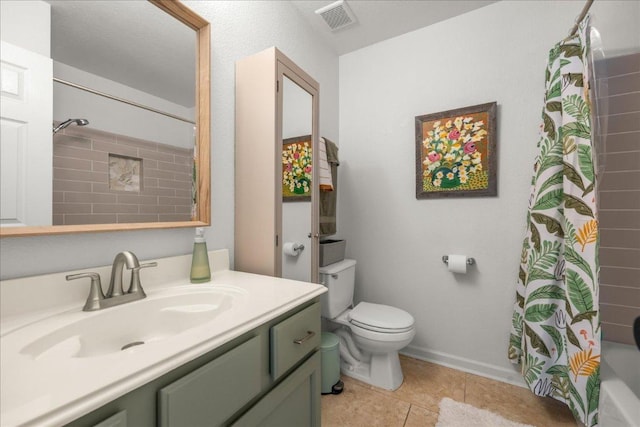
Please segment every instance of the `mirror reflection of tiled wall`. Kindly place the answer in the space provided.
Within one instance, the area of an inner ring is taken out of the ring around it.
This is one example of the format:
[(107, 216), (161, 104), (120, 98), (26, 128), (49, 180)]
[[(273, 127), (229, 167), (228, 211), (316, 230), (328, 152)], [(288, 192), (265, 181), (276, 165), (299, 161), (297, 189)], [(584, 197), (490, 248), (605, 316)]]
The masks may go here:
[(640, 53), (610, 58), (596, 65), (596, 78), (600, 75), (605, 80), (600, 80), (601, 93), (597, 96), (602, 115), (601, 120), (606, 123), (605, 140), (604, 171), (599, 182), (600, 260), (601, 265), (600, 284), (600, 302), (603, 339), (629, 344), (633, 343), (632, 323), (640, 314)]
[(88, 128), (73, 126), (55, 134), (53, 140), (53, 225), (62, 225), (180, 221), (190, 221), (192, 212), (193, 150), (128, 137)]

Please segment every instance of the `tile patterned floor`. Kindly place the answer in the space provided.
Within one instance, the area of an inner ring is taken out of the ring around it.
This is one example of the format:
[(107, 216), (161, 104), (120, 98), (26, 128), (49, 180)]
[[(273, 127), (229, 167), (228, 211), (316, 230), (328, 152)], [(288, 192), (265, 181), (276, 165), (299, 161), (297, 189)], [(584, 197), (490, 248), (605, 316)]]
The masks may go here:
[(438, 404), (444, 396), (479, 408), (489, 410), (515, 422), (530, 424), (539, 427), (573, 427), (577, 426), (569, 409), (563, 404), (551, 398), (541, 398), (534, 395), (526, 389), (401, 355), (401, 363), (405, 379), (401, 387), (392, 392), (374, 387), (343, 375), (345, 386), (342, 395), (322, 395), (322, 427), (424, 427), (435, 426), (438, 418)]

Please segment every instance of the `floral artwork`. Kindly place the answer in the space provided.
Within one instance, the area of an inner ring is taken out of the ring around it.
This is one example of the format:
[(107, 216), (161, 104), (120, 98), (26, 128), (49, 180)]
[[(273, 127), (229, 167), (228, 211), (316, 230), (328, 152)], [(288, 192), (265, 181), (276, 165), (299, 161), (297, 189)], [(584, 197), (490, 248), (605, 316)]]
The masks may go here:
[(477, 106), (416, 117), (416, 198), (423, 198), (459, 196), (493, 196), (497, 195), (496, 173), (495, 114), (496, 102)]
[(312, 154), (311, 135), (292, 138), (283, 140), (282, 161), (282, 192), (284, 201), (309, 201), (311, 196), (312, 168)]
[(479, 143), (487, 133), (484, 120), (476, 120), (471, 116), (459, 116), (453, 120), (449, 120), (444, 124), (440, 121), (435, 121), (432, 126), (433, 128), (423, 142), (423, 147), (428, 154), (423, 161), (425, 167), (423, 174), (427, 188), (456, 188), (467, 183), (470, 188), (486, 188), (488, 183), (487, 175), (482, 164), (483, 153), (479, 150)]

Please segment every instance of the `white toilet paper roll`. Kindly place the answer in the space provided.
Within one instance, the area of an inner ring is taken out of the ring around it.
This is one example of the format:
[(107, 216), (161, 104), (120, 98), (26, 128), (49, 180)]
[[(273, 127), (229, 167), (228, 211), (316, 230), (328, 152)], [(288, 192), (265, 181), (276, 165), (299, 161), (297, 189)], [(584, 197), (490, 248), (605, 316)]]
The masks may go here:
[(302, 244), (301, 244), (297, 242), (285, 242), (283, 248), (283, 253), (286, 255), (296, 257), (300, 254), (301, 250), (301, 248), (303, 248)]
[(454, 273), (466, 274), (467, 270), (467, 258), (465, 255), (461, 255), (450, 254), (448, 257), (448, 270)]

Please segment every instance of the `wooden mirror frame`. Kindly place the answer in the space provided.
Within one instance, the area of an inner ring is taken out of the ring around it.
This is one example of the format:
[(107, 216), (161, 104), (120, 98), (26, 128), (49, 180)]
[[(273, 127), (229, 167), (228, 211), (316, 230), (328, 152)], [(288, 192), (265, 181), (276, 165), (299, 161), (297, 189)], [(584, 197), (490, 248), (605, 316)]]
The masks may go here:
[(195, 227), (210, 225), (210, 100), (210, 24), (178, 0), (148, 0), (148, 1), (184, 24), (195, 30), (197, 38), (196, 67), (196, 124), (197, 138), (196, 142), (197, 162), (196, 166), (197, 176), (197, 206), (196, 219), (189, 221), (142, 223), (127, 223), (72, 225), (9, 227), (0, 227), (0, 237), (14, 237), (114, 231)]

